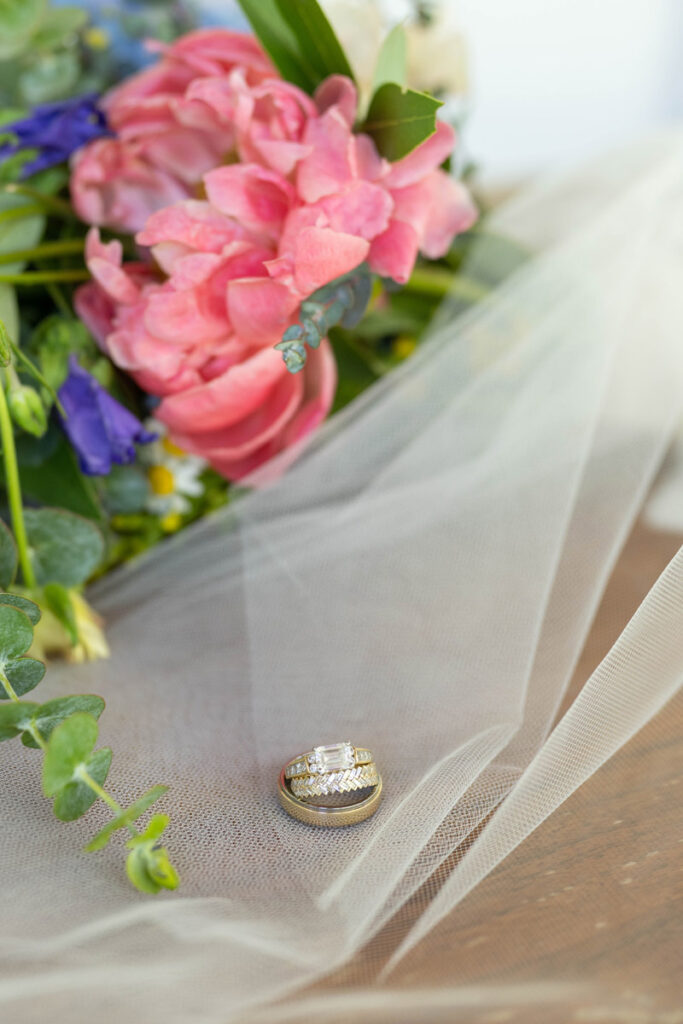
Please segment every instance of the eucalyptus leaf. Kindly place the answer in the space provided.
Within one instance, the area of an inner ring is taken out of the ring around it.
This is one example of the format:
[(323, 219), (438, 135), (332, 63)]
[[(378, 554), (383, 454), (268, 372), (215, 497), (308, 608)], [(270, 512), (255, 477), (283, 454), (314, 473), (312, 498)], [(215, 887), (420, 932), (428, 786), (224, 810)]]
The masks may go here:
[(27, 615), (16, 607), (4, 603), (0, 608), (0, 663), (6, 663), (13, 659), (18, 658), (27, 651), (33, 641), (33, 627)]
[(54, 729), (48, 743), (44, 761), (42, 777), (44, 794), (48, 797), (54, 796), (68, 784), (72, 782), (76, 768), (87, 761), (96, 743), (98, 734), (98, 726), (95, 718), (86, 713), (78, 712), (65, 720)]
[(360, 130), (372, 136), (380, 153), (390, 161), (396, 161), (407, 155), (436, 131), (436, 113), (442, 102), (427, 94), (405, 89), (394, 83), (385, 83), (373, 94), (366, 119)]
[(21, 657), (5, 662), (4, 671), (16, 695), (21, 696), (31, 691), (41, 682), (45, 674), (45, 665), (39, 660), (26, 657)]
[(13, 738), (22, 732), (23, 728), (28, 724), (34, 711), (39, 705), (28, 702), (11, 702), (0, 705), (0, 741)]
[[(80, 472), (75, 453), (55, 424), (42, 439), (33, 439), (26, 435), (21, 438), (22, 444), (17, 446), (20, 463), (20, 476), (23, 494), (34, 501), (43, 504), (50, 502), (58, 495), (61, 509), (95, 520), (102, 520), (102, 513), (93, 479), (85, 476)], [(42, 448), (40, 442), (46, 442)]]
[(10, 593), (0, 593), (0, 605), (9, 605), (17, 608), (22, 611), (26, 615), (33, 626), (34, 626), (40, 621), (41, 613), (39, 606), (34, 602), (24, 597)]
[[(2, 321), (10, 338), (17, 339), (19, 332), (19, 320), (18, 305), (16, 296), (16, 292), (13, 286), (6, 283), (0, 283), (0, 321)], [(0, 238), (3, 236), (0, 228)]]
[[(80, 779), (69, 783), (62, 788), (55, 797), (53, 808), (55, 816), (61, 821), (70, 821), (75, 820), (85, 814), (98, 798), (98, 794), (85, 782)], [(92, 754), (84, 766), (89, 776), (100, 786), (106, 781), (112, 758), (112, 751), (108, 748), (101, 748)]]
[(66, 587), (74, 587), (87, 581), (104, 557), (104, 540), (98, 528), (89, 520), (64, 510), (44, 508), (40, 509), (26, 509), (24, 513), (31, 557), (37, 581), (41, 585), (55, 581)]
[[(57, 698), (42, 705), (33, 704), (32, 721), (43, 739), (47, 741), (56, 727), (63, 721), (77, 712), (85, 712), (97, 720), (104, 710), (105, 704), (104, 700), (96, 695), (77, 695)], [(30, 733), (24, 732), (21, 740), (26, 747), (38, 748), (38, 744)]]
[(394, 83), (402, 87), (406, 85), (407, 59), (406, 35), (403, 26), (399, 24), (390, 31), (384, 40), (378, 56), (373, 78), (373, 93), (386, 83)]
[[(126, 827), (134, 822), (154, 803), (167, 792), (168, 786), (158, 785), (148, 791), (133, 804), (112, 820), (97, 834), (85, 848), (88, 853), (104, 848), (115, 831)], [(156, 818), (165, 818), (167, 824), (168, 818), (159, 814)], [(148, 830), (145, 830), (144, 836), (148, 836)], [(157, 835), (162, 834), (158, 831)]]
[(5, 588), (9, 587), (14, 580), (16, 574), (18, 558), (16, 545), (11, 532), (4, 521), (0, 520), (0, 587)]

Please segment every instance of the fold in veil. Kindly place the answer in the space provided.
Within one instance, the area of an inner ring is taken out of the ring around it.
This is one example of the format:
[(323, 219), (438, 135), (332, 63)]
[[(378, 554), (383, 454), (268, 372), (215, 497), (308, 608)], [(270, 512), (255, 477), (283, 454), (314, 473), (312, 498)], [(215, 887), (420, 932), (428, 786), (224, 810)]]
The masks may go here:
[[(172, 785), (163, 807), (173, 815), (168, 842), (183, 879), (181, 892), (153, 900), (131, 891), (123, 874), (121, 843), (88, 857), (76, 852), (99, 825), (97, 809), (75, 825), (60, 825), (40, 795), (36, 752), (5, 743), (0, 751), (0, 865), (6, 892), (0, 924), (0, 1007), (19, 1024), (74, 1017), (87, 1004), (104, 1024), (132, 1016), (146, 1024), (217, 1024), (269, 1015), (262, 1007), (341, 966), (412, 899), (414, 923), (363, 968), (368, 981), (397, 978), (404, 956), (573, 791), (672, 697), (683, 677), (683, 562), (679, 554), (554, 731), (550, 731), (605, 584), (673, 433), (683, 398), (683, 142), (670, 136), (617, 155), (516, 201), (497, 216), (495, 228), (524, 242), (535, 254), (481, 304), (462, 314), (447, 306), (419, 354), (332, 421), (277, 486), (247, 496), (98, 586), (91, 596), (107, 618), (113, 659), (87, 667), (50, 670), (44, 696), (92, 689), (108, 699), (100, 739), (116, 751), (109, 784), (122, 802), (160, 780)], [(347, 740), (372, 747), (384, 776), (385, 800), (375, 817), (349, 830), (312, 830), (286, 817), (274, 798), (279, 765), (312, 745)], [(316, 1002), (315, 1019), (337, 1019), (335, 1003)], [(383, 989), (365, 1001), (369, 1017)]]

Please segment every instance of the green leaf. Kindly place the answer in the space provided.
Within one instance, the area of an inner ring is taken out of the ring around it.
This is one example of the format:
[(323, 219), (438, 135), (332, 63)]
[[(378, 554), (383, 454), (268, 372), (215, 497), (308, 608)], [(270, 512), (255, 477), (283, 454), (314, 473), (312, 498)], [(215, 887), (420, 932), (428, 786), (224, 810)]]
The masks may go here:
[(9, 587), (14, 580), (16, 573), (18, 557), (15, 541), (9, 529), (4, 521), (0, 520), (0, 587), (5, 588)]
[(45, 665), (39, 660), (26, 657), (22, 657), (6, 662), (4, 666), (5, 673), (17, 696), (22, 696), (35, 688), (42, 680), (45, 674)]
[(72, 782), (76, 768), (86, 762), (96, 743), (98, 734), (97, 722), (90, 714), (79, 712), (69, 717), (55, 728), (49, 740), (44, 760), (42, 777), (44, 794), (48, 797), (54, 796), (68, 784)]
[(86, 518), (58, 509), (45, 508), (41, 509), (26, 509), (24, 515), (32, 562), (38, 584), (43, 585), (50, 582), (57, 582), (66, 587), (74, 587), (86, 581), (101, 562), (104, 555), (104, 543), (102, 535), (96, 526)]
[(85, 24), (88, 16), (86, 11), (77, 7), (48, 8), (38, 27), (31, 37), (31, 47), (37, 49), (51, 50), (60, 46), (71, 36), (81, 30)]
[(47, 0), (3, 0), (0, 4), (0, 59), (5, 60), (23, 51), (27, 46), (31, 33), (36, 30), (42, 19), (47, 5)]
[(411, 90), (405, 90), (393, 83), (385, 83), (373, 95), (366, 119), (360, 130), (373, 137), (380, 153), (390, 161), (401, 159), (436, 132), (436, 112), (442, 103), (429, 95)]
[(149, 493), (149, 486), (145, 473), (136, 465), (123, 465), (113, 466), (109, 474), (101, 479), (103, 501), (108, 511), (113, 514), (130, 514), (138, 512), (144, 509)]
[(0, 705), (0, 741), (10, 739), (20, 734), (29, 722), (34, 711), (39, 705), (29, 702), (12, 702)]
[[(98, 794), (84, 781), (72, 781), (62, 788), (55, 798), (53, 808), (56, 817), (63, 821), (72, 821), (84, 815), (98, 798)], [(101, 786), (105, 781), (108, 774), (112, 758), (112, 751), (108, 748), (102, 748), (92, 754), (85, 764), (85, 769), (94, 781)]]
[[(25, 250), (35, 247), (40, 241), (44, 233), (46, 221), (45, 215), (34, 213), (27, 216), (15, 219), (0, 221), (0, 255), (6, 255), (18, 250)], [(25, 196), (0, 191), (0, 212), (34, 206), (34, 200)], [(9, 264), (2, 264), (2, 274), (11, 274), (20, 273), (26, 265), (25, 259)], [(5, 320), (6, 326), (11, 337), (16, 341), (18, 340), (18, 323), (13, 324)]]
[(317, 76), (316, 86), (330, 75), (337, 74), (344, 75), (353, 80), (353, 72), (344, 52), (328, 20), (316, 0), (276, 0), (279, 12), (290, 28), (298, 42), (301, 55), (307, 56)]
[(50, 583), (45, 585), (43, 592), (46, 605), (67, 632), (73, 646), (78, 643), (78, 631), (74, 606), (69, 592), (61, 583)]
[(21, 596), (9, 593), (0, 593), (0, 605), (9, 605), (17, 608), (25, 613), (34, 627), (40, 621), (41, 613), (39, 606), (34, 602)]
[(13, 286), (5, 283), (0, 283), (0, 319), (4, 324), (10, 338), (14, 339), (18, 337), (19, 329), (19, 321), (18, 306), (16, 296), (16, 292)]
[(261, 43), (284, 78), (312, 94), (322, 80), (331, 74), (339, 73), (354, 78), (347, 59), (327, 19), (315, 0), (239, 0), (240, 5)]
[[(105, 704), (104, 700), (96, 695), (77, 695), (57, 698), (42, 705), (30, 705), (34, 710), (32, 714), (32, 720), (43, 739), (47, 741), (56, 727), (63, 721), (77, 712), (85, 712), (97, 720), (104, 710)], [(39, 748), (31, 733), (25, 732), (21, 740), (26, 747)]]
[[(148, 791), (133, 804), (112, 820), (97, 834), (85, 848), (86, 852), (92, 852), (104, 848), (115, 831), (126, 827), (135, 821), (154, 803), (167, 792), (168, 786), (158, 785)], [(151, 819), (150, 825), (143, 835), (148, 836), (149, 828), (156, 818), (164, 818), (167, 824), (168, 818), (164, 815), (157, 815)], [(162, 833), (158, 831), (157, 836)]]
[[(80, 471), (72, 448), (59, 432), (55, 430), (57, 443), (53, 445), (51, 430), (45, 436), (49, 442), (46, 446), (48, 454), (29, 463), (22, 457), (24, 451), (28, 449), (28, 444), (21, 445), (23, 453), (19, 455), (20, 463), (20, 476), (22, 491), (26, 497), (42, 504), (50, 504), (58, 494), (61, 509), (72, 512), (90, 519), (102, 520), (102, 511), (98, 502), (94, 483), (92, 479), (84, 476)], [(41, 451), (37, 441), (34, 446), (37, 454)], [(32, 441), (33, 439), (26, 437), (22, 441)]]
[(379, 53), (374, 73), (372, 93), (374, 93), (383, 85), (387, 83), (395, 83), (401, 87), (405, 86), (406, 80), (407, 57), (406, 38), (404, 27), (399, 24), (394, 27), (385, 38)]
[(8, 604), (2, 604), (0, 608), (0, 662), (5, 663), (11, 659), (18, 658), (27, 651), (33, 641), (33, 628), (27, 615), (22, 611)]

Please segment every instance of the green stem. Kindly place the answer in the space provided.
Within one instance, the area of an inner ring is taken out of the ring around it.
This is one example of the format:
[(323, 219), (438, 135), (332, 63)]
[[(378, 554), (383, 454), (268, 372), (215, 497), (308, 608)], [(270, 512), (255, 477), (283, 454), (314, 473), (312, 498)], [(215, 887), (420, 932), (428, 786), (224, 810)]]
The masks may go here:
[(91, 275), (87, 270), (59, 270), (27, 272), (12, 274), (0, 274), (0, 283), (4, 283), (20, 285), (41, 285), (56, 282), (82, 282), (90, 280)]
[(9, 699), (15, 702), (19, 702), (19, 698), (8, 679), (3, 671), (0, 670), (0, 682), (5, 690)]
[(480, 301), (489, 294), (489, 289), (480, 283), (463, 275), (438, 268), (429, 269), (416, 268), (405, 286), (405, 290), (438, 297), (445, 297), (449, 295), (461, 298), (473, 303)]
[(86, 768), (81, 765), (76, 769), (75, 774), (79, 780), (83, 782), (114, 812), (116, 816), (123, 814), (123, 809), (92, 777), (88, 772)]
[(44, 243), (28, 249), (9, 252), (0, 254), (0, 265), (9, 264), (20, 261), (33, 261), (38, 259), (64, 255), (82, 254), (84, 250), (84, 242), (80, 239), (68, 239), (61, 241)]
[(19, 361), (23, 363), (27, 370), (48, 392), (59, 412), (62, 417), (66, 418), (66, 412), (54, 388), (49, 383), (34, 364), (16, 344), (10, 338), (10, 345), (15, 356)]
[(73, 312), (68, 303), (60, 287), (52, 282), (46, 282), (46, 288), (56, 306), (63, 315), (70, 318), (73, 316)]
[(4, 388), (4, 381), (0, 381), (0, 436), (2, 444), (7, 492), (14, 535), (24, 582), (29, 589), (36, 589), (36, 580), (29, 553), (29, 549), (23, 513), (21, 490), (13, 429)]
[(4, 190), (8, 193), (22, 195), (32, 199), (41, 206), (42, 211), (52, 213), (71, 220), (76, 219), (74, 211), (67, 202), (57, 197), (45, 194), (30, 186), (16, 183), (12, 183), (4, 186)]
[(41, 205), (36, 203), (34, 204), (28, 204), (8, 209), (0, 212), (0, 223), (21, 219), (43, 213), (45, 208)]

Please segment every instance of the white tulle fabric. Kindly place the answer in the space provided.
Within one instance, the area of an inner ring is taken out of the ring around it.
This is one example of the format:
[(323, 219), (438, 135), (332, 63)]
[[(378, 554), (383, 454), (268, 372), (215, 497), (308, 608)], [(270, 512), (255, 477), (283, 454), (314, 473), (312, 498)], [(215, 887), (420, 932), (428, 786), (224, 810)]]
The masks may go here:
[[(250, 495), (97, 587), (92, 598), (108, 619), (113, 658), (88, 668), (50, 672), (45, 694), (93, 690), (108, 699), (100, 737), (116, 751), (109, 783), (122, 802), (161, 780), (172, 785), (163, 805), (173, 816), (168, 842), (184, 880), (180, 893), (147, 899), (131, 890), (123, 874), (122, 840), (95, 856), (76, 852), (100, 824), (99, 809), (77, 824), (59, 825), (39, 792), (39, 757), (15, 744), (0, 747), (0, 872), (5, 883), (0, 935), (0, 1015), (19, 1024), (80, 1018), (86, 1005), (100, 1024), (134, 1019), (142, 1024), (225, 1024), (234, 1020), (329, 1020), (402, 1018), (388, 990), (315, 998), (313, 1011), (268, 1006), (343, 964), (420, 889), (419, 914), (382, 960), (366, 964), (367, 983), (398, 978), (406, 954), (569, 795), (672, 697), (683, 680), (683, 557), (676, 558), (558, 726), (549, 733), (604, 586), (676, 426), (683, 398), (683, 141), (673, 137), (650, 141), (522, 198), (497, 216), (496, 230), (524, 241), (537, 254), (480, 305), (459, 317), (451, 309), (416, 357), (332, 421), (277, 487)], [(348, 740), (372, 747), (383, 771), (386, 797), (376, 817), (349, 830), (313, 830), (285, 817), (274, 796), (279, 765), (312, 744)], [(423, 993), (416, 1003), (429, 1018), (451, 1020), (440, 993)]]

